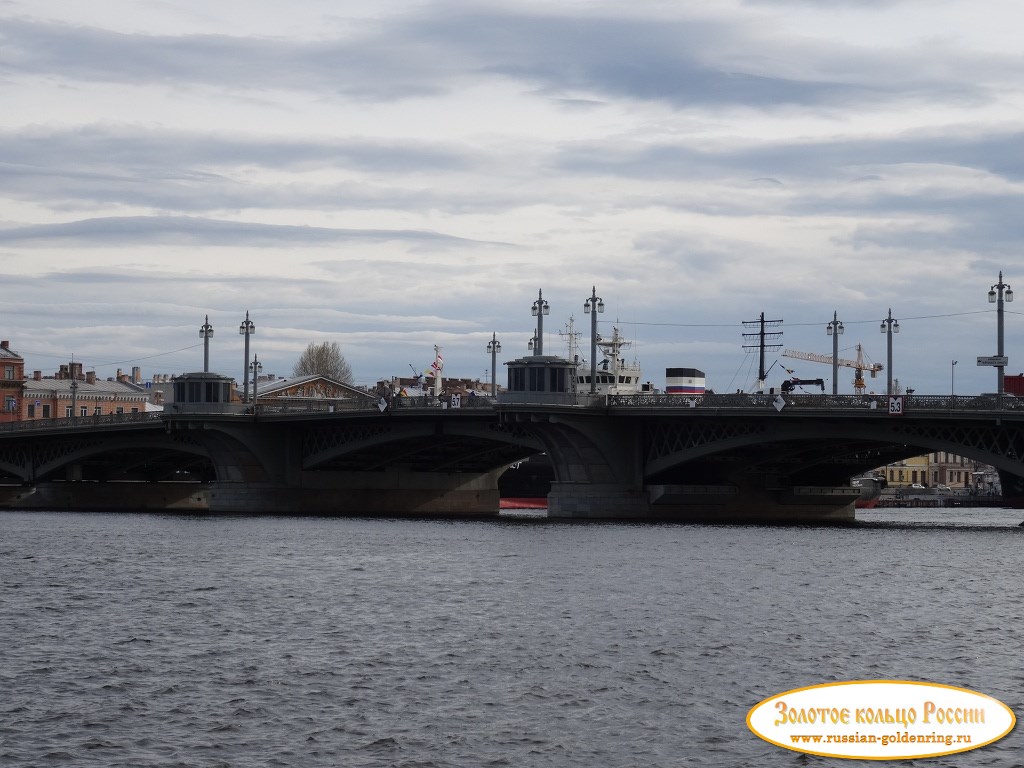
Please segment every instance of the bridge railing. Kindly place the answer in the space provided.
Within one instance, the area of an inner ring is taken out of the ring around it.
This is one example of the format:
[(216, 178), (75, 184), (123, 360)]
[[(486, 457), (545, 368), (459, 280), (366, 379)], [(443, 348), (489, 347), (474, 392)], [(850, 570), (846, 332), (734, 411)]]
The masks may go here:
[[(380, 400), (363, 399), (353, 400), (324, 401), (304, 403), (292, 401), (283, 403), (276, 403), (272, 400), (258, 402), (258, 413), (264, 415), (277, 414), (324, 413), (381, 412)], [(410, 409), (490, 409), (494, 407), (494, 399), (484, 396), (463, 396), (454, 402), (451, 397), (437, 398), (433, 396), (396, 396), (384, 398), (385, 409), (405, 410)], [(251, 407), (243, 413), (251, 414)]]
[(59, 430), (78, 428), (85, 428), (92, 429), (98, 426), (135, 424), (159, 421), (163, 415), (161, 411), (148, 412), (70, 417), (43, 419), (31, 419), (0, 424), (0, 431), (7, 431), (18, 432), (22, 431)]
[[(877, 410), (888, 413), (888, 395), (858, 395), (747, 393), (707, 393), (697, 396), (654, 394), (621, 395), (607, 396), (608, 407), (635, 407), (677, 409), (762, 409), (776, 406), (777, 399), (781, 397), (784, 409), (799, 408), (853, 411)], [(957, 412), (984, 411), (1024, 411), (1024, 398), (1007, 395), (957, 395), (902, 395), (904, 411), (953, 411)]]

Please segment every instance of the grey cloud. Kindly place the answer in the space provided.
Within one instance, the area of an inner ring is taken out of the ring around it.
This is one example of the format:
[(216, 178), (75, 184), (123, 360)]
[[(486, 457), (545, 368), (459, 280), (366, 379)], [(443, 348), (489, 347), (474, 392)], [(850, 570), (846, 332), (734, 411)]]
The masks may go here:
[(864, 167), (918, 163), (944, 164), (981, 169), (1011, 179), (1024, 179), (1024, 131), (975, 133), (967, 135), (902, 134), (898, 137), (867, 140), (782, 141), (738, 148), (700, 149), (678, 144), (644, 145), (638, 148), (611, 147), (604, 143), (574, 144), (563, 148), (554, 162), (561, 171), (585, 174), (604, 174), (644, 179), (708, 179), (731, 175), (743, 178), (771, 179), (789, 185), (809, 179), (837, 179), (843, 182), (864, 178)]
[(877, 51), (823, 49), (794, 41), (781, 59), (801, 63), (802, 76), (771, 72), (768, 55), (754, 63), (744, 61), (742, 51), (773, 49), (752, 27), (699, 20), (640, 19), (615, 16), (536, 14), (481, 10), (475, 5), (433, 4), (425, 11), (387, 18), (347, 39), (298, 42), (213, 35), (169, 36), (127, 35), (96, 29), (18, 20), (0, 21), (0, 70), (10, 75), (31, 69), (76, 80), (155, 84), (205, 84), (244, 89), (292, 88), (381, 100), (445, 93), (467, 81), (505, 77), (527, 82), (558, 99), (574, 89), (617, 98), (664, 101), (678, 106), (739, 105), (773, 109), (781, 105), (818, 106), (931, 94), (984, 98), (965, 71), (957, 83), (946, 79), (903, 81), (896, 73), (911, 70), (900, 53), (887, 67)]
[(287, 225), (275, 225), (173, 216), (141, 216), (137, 217), (107, 217), (87, 219), (66, 223), (24, 226), (0, 229), (0, 243), (27, 245), (51, 245), (57, 243), (73, 243), (77, 246), (103, 247), (117, 245), (133, 245), (143, 241), (149, 244), (195, 244), (229, 246), (270, 247), (284, 245), (327, 245), (348, 241), (404, 241), (415, 244), (432, 243), (453, 246), (481, 244), (477, 241), (426, 231), (406, 230), (341, 229)]

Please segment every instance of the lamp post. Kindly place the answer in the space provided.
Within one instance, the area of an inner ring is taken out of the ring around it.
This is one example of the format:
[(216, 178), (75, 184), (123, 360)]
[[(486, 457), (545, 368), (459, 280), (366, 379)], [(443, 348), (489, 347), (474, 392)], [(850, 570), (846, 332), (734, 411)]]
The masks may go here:
[(955, 367), (959, 361), (953, 359), (951, 362), (951, 407), (953, 407), (953, 399), (955, 396)]
[[(992, 286), (988, 294), (988, 302), (997, 304), (997, 356), (1001, 359), (1004, 355), (1004, 302), (1013, 302), (1013, 293), (1010, 285), (1003, 283), (1003, 274), (1000, 270), (998, 283)], [(997, 394), (1001, 397), (1004, 393), (1004, 365), (997, 365)]]
[(535, 355), (543, 355), (543, 316), (548, 315), (550, 311), (549, 303), (542, 298), (542, 291), (538, 291), (538, 299), (533, 303), (531, 311), (532, 315), (537, 317), (537, 332), (533, 349)]
[(254, 354), (252, 362), (249, 365), (247, 370), (251, 370), (253, 375), (253, 399), (252, 397), (253, 408), (252, 412), (254, 417), (256, 416), (258, 401), (258, 378), (259, 374), (262, 370), (262, 365), (258, 360), (258, 356)]
[(496, 359), (497, 353), (501, 351), (501, 344), (496, 338), (496, 333), (492, 332), (492, 340), (488, 342), (487, 350), (491, 355), (491, 391), (492, 397), (496, 399), (497, 390), (496, 377)]
[(70, 389), (71, 395), (71, 418), (76, 419), (78, 381), (75, 372), (75, 368), (72, 354), (70, 367), (71, 379)]
[(591, 349), (590, 394), (596, 394), (596, 378), (597, 330), (597, 314), (605, 312), (605, 306), (603, 300), (596, 295), (596, 285), (592, 289), (592, 296), (585, 301), (584, 308), (584, 312), (591, 315)]
[(833, 366), (832, 383), (833, 395), (838, 395), (838, 336), (844, 333), (844, 327), (841, 321), (838, 321), (837, 312), (834, 311), (834, 320), (827, 324), (827, 335), (832, 336), (833, 340)]
[(214, 332), (213, 328), (210, 324), (207, 315), (204, 323), (199, 330), (200, 335), (204, 342), (204, 372), (209, 372), (209, 340), (212, 336)]
[(241, 324), (239, 328), (239, 333), (245, 337), (244, 344), (244, 353), (245, 357), (244, 368), (243, 395), (243, 402), (248, 402), (249, 355), (249, 346), (250, 344), (249, 337), (255, 333), (255, 325), (249, 318), (249, 313), (247, 309), (245, 319)]
[(887, 334), (887, 395), (893, 395), (892, 356), (892, 335), (899, 332), (899, 325), (898, 320), (894, 319), (890, 308), (888, 312), (888, 317), (882, 320), (880, 328), (881, 332)]

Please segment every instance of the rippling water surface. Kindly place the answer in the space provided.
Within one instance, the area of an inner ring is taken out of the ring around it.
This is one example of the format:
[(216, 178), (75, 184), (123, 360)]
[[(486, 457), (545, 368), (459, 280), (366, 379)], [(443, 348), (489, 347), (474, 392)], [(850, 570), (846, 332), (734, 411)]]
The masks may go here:
[[(873, 510), (855, 527), (738, 527), (553, 523), (534, 518), (469, 521), (0, 513), (0, 766), (718, 766), (858, 764), (806, 756), (764, 743), (745, 728), (746, 711), (760, 700), (781, 691), (828, 681), (862, 679), (924, 680), (971, 688), (996, 697), (1020, 713), (1024, 699), (1023, 519), (1020, 510)], [(1024, 741), (1016, 731), (998, 743), (969, 753), (902, 765), (1010, 766), (1024, 764)]]

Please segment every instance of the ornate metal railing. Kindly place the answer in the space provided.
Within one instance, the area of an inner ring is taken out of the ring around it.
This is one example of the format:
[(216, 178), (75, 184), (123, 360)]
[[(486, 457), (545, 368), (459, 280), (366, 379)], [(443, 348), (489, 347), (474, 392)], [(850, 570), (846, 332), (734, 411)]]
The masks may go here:
[(91, 429), (99, 426), (120, 425), (134, 425), (158, 421), (163, 417), (162, 412), (141, 412), (135, 413), (115, 414), (44, 419), (34, 419), (10, 422), (0, 424), (0, 431), (18, 432), (22, 431), (63, 430), (77, 428), (87, 428)]
[[(780, 397), (783, 409), (796, 409), (862, 412), (872, 410), (888, 413), (890, 399), (885, 395), (775, 394), (770, 393), (716, 393), (697, 396), (657, 395), (648, 394), (607, 396), (605, 406), (623, 408), (638, 407), (647, 408), (720, 410), (725, 409), (761, 409), (775, 407)], [(1007, 395), (957, 395), (902, 395), (903, 412), (926, 412), (1024, 411), (1024, 398)]]

